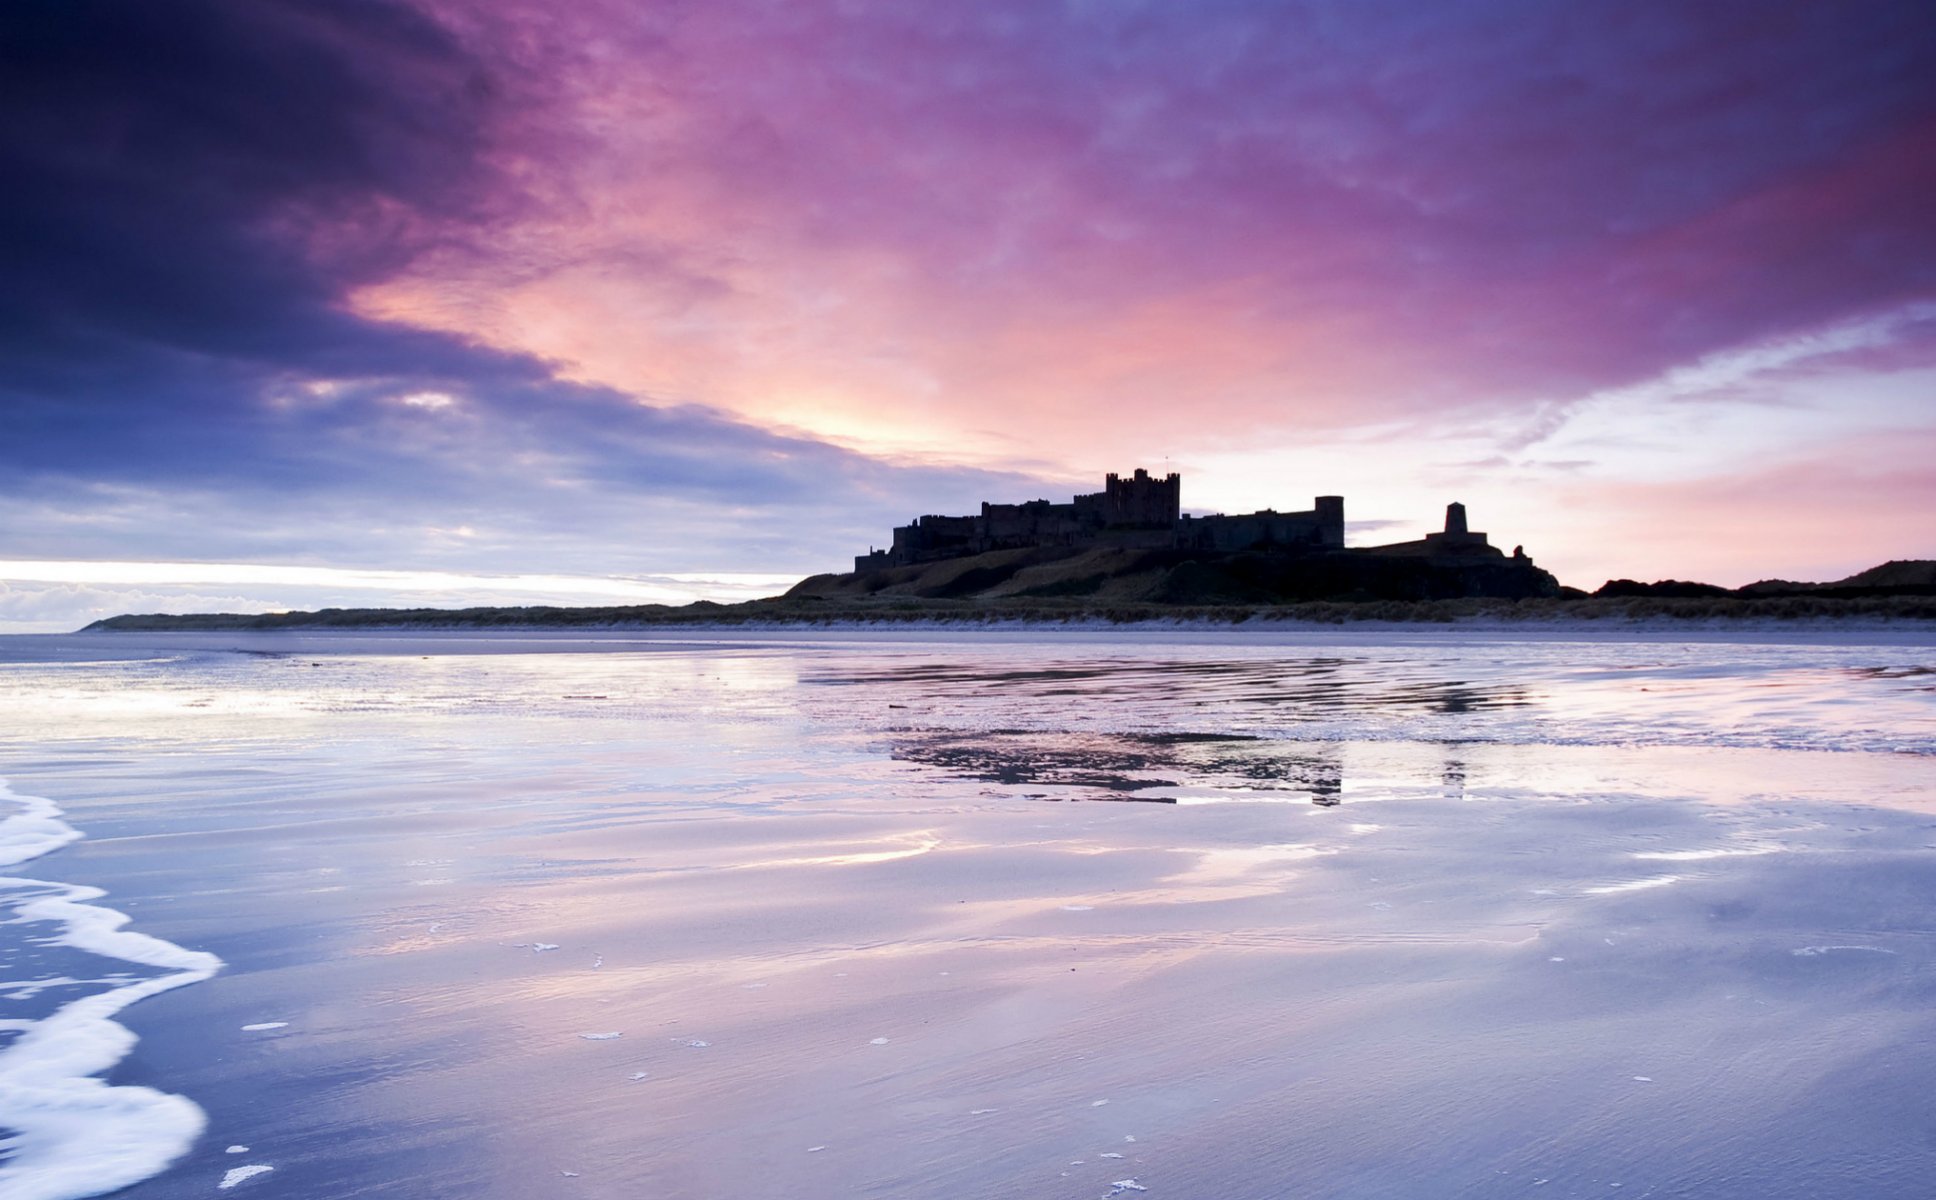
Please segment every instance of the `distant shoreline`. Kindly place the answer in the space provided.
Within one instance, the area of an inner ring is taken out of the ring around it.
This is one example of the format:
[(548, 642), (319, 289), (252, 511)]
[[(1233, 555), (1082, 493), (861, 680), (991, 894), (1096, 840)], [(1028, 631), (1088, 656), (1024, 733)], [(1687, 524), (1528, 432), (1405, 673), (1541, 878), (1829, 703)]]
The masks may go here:
[(83, 632), (255, 631), (606, 630), (757, 628), (1020, 627), (1041, 629), (1135, 627), (1213, 629), (1242, 627), (1317, 628), (1371, 624), (1409, 628), (1606, 626), (1777, 623), (1936, 625), (1936, 596), (1856, 597), (1599, 597), (1406, 601), (1330, 601), (1269, 605), (1170, 606), (1149, 604), (1094, 605), (1045, 603), (1013, 604), (896, 598), (875, 603), (821, 601), (788, 596), (727, 605), (702, 601), (683, 606), (513, 607), (450, 609), (326, 609), (313, 612), (120, 615), (91, 623)]

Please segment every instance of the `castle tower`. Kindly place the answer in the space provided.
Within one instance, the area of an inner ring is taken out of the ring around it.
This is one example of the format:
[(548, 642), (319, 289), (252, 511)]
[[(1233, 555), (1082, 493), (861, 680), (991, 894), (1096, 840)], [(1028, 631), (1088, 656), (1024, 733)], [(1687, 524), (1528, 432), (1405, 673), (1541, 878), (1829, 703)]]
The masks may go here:
[(1318, 529), (1318, 544), (1330, 548), (1343, 548), (1345, 544), (1345, 525), (1343, 496), (1316, 496), (1314, 506)]
[(1463, 556), (1484, 555), (1499, 557), (1499, 552), (1490, 546), (1486, 534), (1469, 530), (1465, 505), (1455, 502), (1447, 505), (1444, 531), (1427, 534), (1423, 540), (1429, 552), (1439, 554), (1455, 554)]
[(1160, 479), (1152, 477), (1145, 469), (1139, 468), (1127, 480), (1112, 472), (1105, 477), (1104, 518), (1107, 525), (1154, 528), (1173, 527), (1180, 514), (1180, 477), (1175, 471)]

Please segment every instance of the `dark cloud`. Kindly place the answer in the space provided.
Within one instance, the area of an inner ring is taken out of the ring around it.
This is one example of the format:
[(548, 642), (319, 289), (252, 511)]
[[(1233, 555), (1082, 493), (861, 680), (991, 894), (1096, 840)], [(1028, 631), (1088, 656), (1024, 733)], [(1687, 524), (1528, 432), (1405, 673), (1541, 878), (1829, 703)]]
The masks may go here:
[[(6, 552), (406, 560), (423, 553), (542, 552), (563, 546), (582, 569), (636, 567), (640, 558), (593, 561), (614, 539), (682, 561), (714, 561), (719, 545), (779, 552), (790, 566), (877, 522), (880, 501), (930, 487), (966, 493), (970, 473), (901, 472), (819, 443), (767, 434), (702, 409), (651, 407), (611, 390), (559, 383), (546, 363), (350, 314), (342, 305), (349, 288), (396, 272), (427, 248), (488, 237), (496, 222), (525, 203), (498, 131), (520, 105), (517, 71), (487, 68), (443, 28), (411, 8), (382, 0), (27, 0), (0, 9), (0, 373), (0, 485), (14, 499)], [(704, 506), (727, 504), (753, 515), (787, 505), (818, 518), (823, 532), (786, 551), (774, 527), (728, 528)], [(483, 543), (426, 543), (429, 526), (478, 525)], [(448, 397), (444, 408), (410, 406), (403, 396)]]
[(0, 233), (0, 392), (6, 399), (11, 466), (103, 470), (125, 444), (130, 470), (177, 471), (205, 448), (235, 452), (254, 444), (260, 385), (278, 375), (365, 376), (504, 372), (453, 340), (372, 325), (340, 311), (344, 288), (407, 262), (424, 230), (461, 218), (482, 219), (476, 197), (494, 194), (487, 131), (498, 96), (482, 71), (431, 23), (399, 6), (368, 0), (250, 3), (237, 0), (30, 0), (0, 9)]
[[(58, 388), (66, 354), (140, 347), (299, 365), (356, 350), (369, 331), (333, 309), (346, 283), (400, 266), (429, 217), (478, 216), (478, 197), (503, 195), (490, 176), (487, 134), (497, 95), (484, 73), (431, 24), (408, 9), (371, 0), (248, 3), (241, 0), (26, 0), (0, 10), (0, 167), (0, 244), (6, 245), (0, 329), (9, 377)], [(407, 362), (425, 346), (360, 347)], [(121, 360), (112, 353), (74, 381), (79, 389)]]

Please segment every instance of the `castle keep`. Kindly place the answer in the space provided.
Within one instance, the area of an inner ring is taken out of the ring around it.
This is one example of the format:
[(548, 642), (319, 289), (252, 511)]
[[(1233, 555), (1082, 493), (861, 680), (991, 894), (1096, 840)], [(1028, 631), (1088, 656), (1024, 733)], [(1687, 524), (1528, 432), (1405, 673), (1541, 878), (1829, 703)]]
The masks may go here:
[(1228, 551), (1259, 549), (1341, 549), (1345, 546), (1343, 498), (1318, 496), (1311, 511), (1279, 513), (1271, 509), (1244, 515), (1191, 517), (1180, 512), (1180, 476), (1173, 472), (1158, 478), (1139, 468), (1129, 477), (1107, 474), (1103, 491), (1076, 496), (1066, 505), (1040, 499), (1018, 504), (982, 503), (979, 516), (926, 515), (894, 529), (891, 547), (855, 557), (855, 571), (862, 572), (1014, 548), (1111, 546)]

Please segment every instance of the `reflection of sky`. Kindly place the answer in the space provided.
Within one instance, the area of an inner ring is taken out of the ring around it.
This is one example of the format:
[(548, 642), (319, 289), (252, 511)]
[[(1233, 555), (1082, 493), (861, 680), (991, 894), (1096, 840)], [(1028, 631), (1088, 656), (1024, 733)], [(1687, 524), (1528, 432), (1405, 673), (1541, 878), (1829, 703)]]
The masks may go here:
[[(1060, 743), (1061, 767), (1107, 774), (1114, 758), (1138, 757), (1145, 765), (1213, 756), (1226, 764), (1242, 761), (1244, 743), (1213, 740), (1234, 735), (1297, 739), (1299, 745), (1366, 740), (1442, 743), (1513, 741), (1929, 749), (1936, 698), (1920, 672), (1874, 671), (1875, 660), (1928, 654), (1917, 634), (1901, 645), (1866, 646), (1858, 638), (1813, 644), (1593, 640), (1590, 635), (1531, 639), (1362, 634), (1340, 637), (1292, 634), (1179, 651), (1155, 640), (1066, 654), (1062, 646), (1020, 662), (1004, 657), (999, 643), (925, 653), (913, 645), (849, 678), (836, 667), (811, 666), (806, 678), (837, 694), (849, 686), (894, 687), (912, 729), (938, 728), (938, 752), (988, 757), (995, 772), (1025, 758), (1030, 734), (1095, 733), (1114, 739), (1105, 753), (1073, 741)], [(981, 749), (965, 729), (1010, 729), (1023, 755), (1010, 760)], [(1152, 722), (1211, 741), (1141, 742), (1134, 731)]]
[[(344, 1191), (396, 1187), (399, 1161), (440, 1198), (540, 1195), (569, 1171), (617, 1194), (750, 1195), (783, 1174), (800, 1195), (1100, 1195), (1133, 1172), (1185, 1194), (1416, 1196), (1421, 1170), (1487, 1196), (1508, 1176), (1679, 1194), (1725, 1176), (1782, 1200), (1825, 1194), (1867, 1163), (1888, 1200), (1921, 1196), (1932, 1152), (1883, 1119), (1929, 1091), (1928, 1065), (1900, 1051), (1927, 1038), (1928, 935), (1901, 914), (1928, 890), (1932, 731), (1926, 643), (1744, 645), (1414, 640), (1223, 646), (1041, 643), (659, 643), (627, 653), (471, 654), (467, 640), (399, 639), (386, 654), (330, 653), (327, 639), (239, 639), (249, 654), (189, 649), (151, 661), (72, 662), (99, 639), (64, 639), (68, 661), (0, 666), (0, 750), (90, 836), (35, 869), (85, 868), (146, 931), (216, 950), (229, 971), (142, 1015), (144, 1082), (193, 1096), (212, 1122), (178, 1179), (219, 1179), (228, 1143), (272, 1148), (279, 1171)], [(1156, 781), (1185, 804), (1063, 803), (1117, 794), (1104, 775)], [(1283, 710), (1316, 709), (1329, 721), (1311, 741), (1282, 726)], [(1406, 1170), (1367, 1190), (1366, 1159)], [(968, 766), (923, 750), (981, 746)], [(1335, 785), (1336, 808), (1310, 804), (1311, 784)]]

